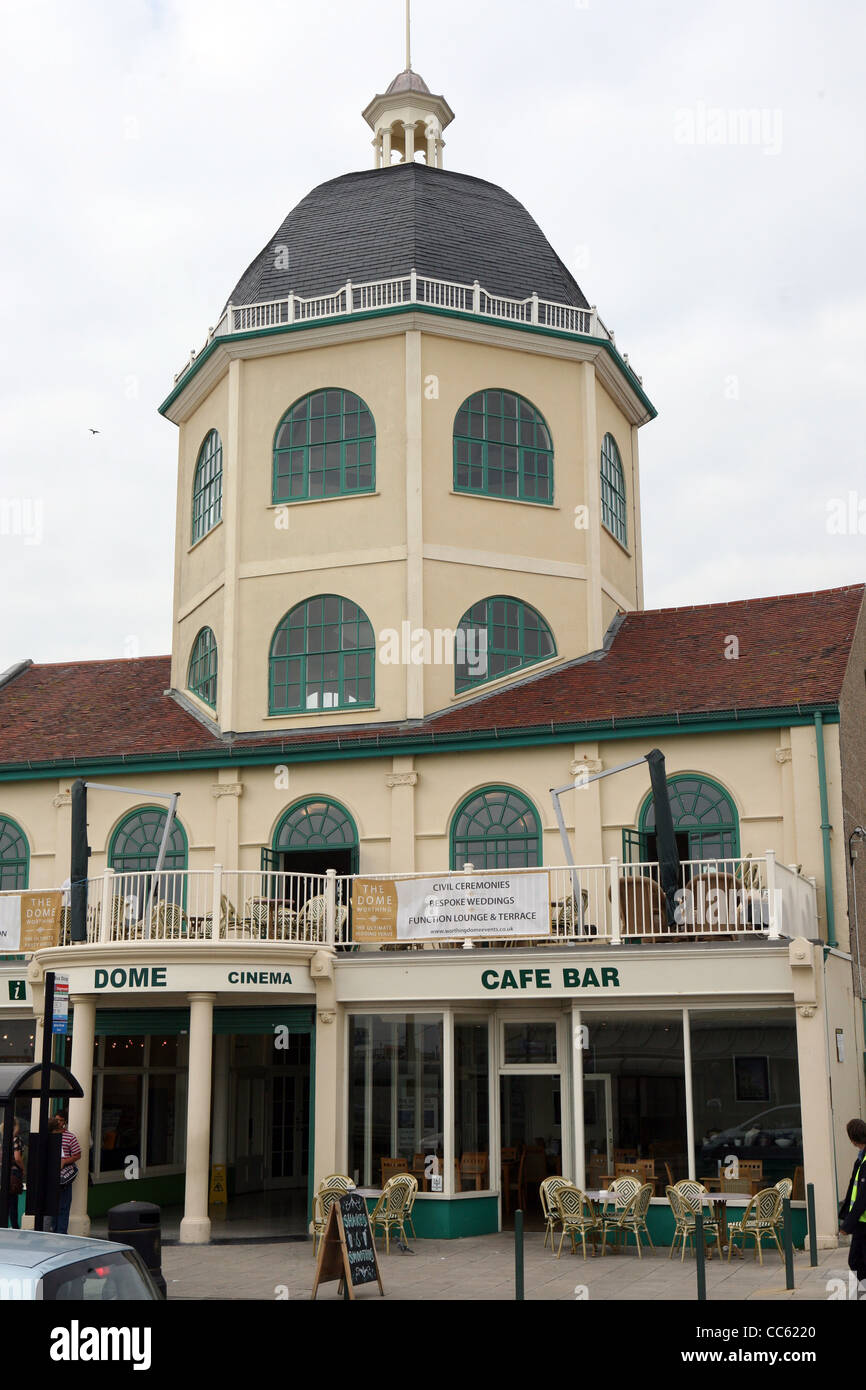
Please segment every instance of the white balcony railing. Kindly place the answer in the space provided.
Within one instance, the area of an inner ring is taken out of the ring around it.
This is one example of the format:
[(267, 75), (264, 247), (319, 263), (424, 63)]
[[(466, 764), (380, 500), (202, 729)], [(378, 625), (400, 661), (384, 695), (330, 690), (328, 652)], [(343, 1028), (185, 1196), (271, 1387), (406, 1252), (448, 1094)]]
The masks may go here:
[[(771, 852), (760, 858), (690, 861), (681, 863), (678, 888), (666, 904), (657, 863), (625, 864), (614, 857), (604, 864), (549, 867), (549, 936), (530, 939), (490, 937), (490, 945), (547, 946), (594, 943), (616, 946), (627, 941), (708, 940), (759, 935), (771, 938), (818, 935), (815, 882), (780, 864)], [(355, 943), (352, 930), (352, 876), (226, 870), (217, 865), (211, 870), (165, 871), (156, 878), (152, 873), (106, 873), (87, 882), (87, 941), (94, 944), (128, 941), (216, 941), (280, 942), (347, 950), (383, 950), (464, 945), (464, 935), (423, 942)], [(430, 875), (367, 875), (363, 882), (409, 880)], [(63, 908), (62, 944), (70, 944), (70, 912)], [(465, 877), (463, 873), (436, 875), (443, 881)], [(473, 941), (485, 941), (483, 933), (473, 932)], [(507, 870), (510, 875), (539, 871)]]
[[(406, 275), (384, 280), (358, 283), (348, 282), (330, 294), (308, 297), (292, 294), (280, 299), (245, 305), (228, 305), (217, 325), (209, 331), (205, 348), (215, 339), (226, 335), (262, 331), (293, 324), (321, 322), (336, 317), (416, 304), (494, 319), (545, 327), (577, 336), (599, 337), (615, 344), (615, 336), (603, 323), (595, 307), (582, 308), (540, 298), (537, 294), (521, 299), (491, 293), (476, 283), (464, 284), (422, 276), (412, 270)], [(173, 380), (177, 382), (201, 354), (193, 352)]]

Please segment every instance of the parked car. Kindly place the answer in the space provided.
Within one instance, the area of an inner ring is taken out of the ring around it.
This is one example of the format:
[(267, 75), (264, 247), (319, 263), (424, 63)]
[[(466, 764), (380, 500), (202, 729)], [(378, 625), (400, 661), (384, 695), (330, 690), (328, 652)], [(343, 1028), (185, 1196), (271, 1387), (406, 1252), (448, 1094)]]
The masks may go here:
[(739, 1124), (704, 1139), (699, 1156), (701, 1164), (713, 1163), (732, 1154), (744, 1159), (761, 1159), (772, 1167), (784, 1166), (785, 1172), (794, 1165), (802, 1163), (802, 1125), (800, 1107), (796, 1105), (779, 1106), (763, 1111)]
[(131, 1247), (114, 1242), (45, 1232), (0, 1229), (0, 1301), (148, 1301), (161, 1300), (162, 1296), (138, 1254)]

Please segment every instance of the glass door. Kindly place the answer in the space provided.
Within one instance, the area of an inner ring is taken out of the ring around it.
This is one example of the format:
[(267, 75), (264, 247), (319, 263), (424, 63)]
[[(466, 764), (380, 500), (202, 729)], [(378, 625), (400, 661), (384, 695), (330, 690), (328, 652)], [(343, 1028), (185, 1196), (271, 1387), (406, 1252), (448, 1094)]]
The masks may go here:
[(584, 1074), (584, 1136), (586, 1187), (590, 1189), (600, 1189), (604, 1177), (613, 1173), (613, 1132), (611, 1098), (611, 1078), (609, 1074)]

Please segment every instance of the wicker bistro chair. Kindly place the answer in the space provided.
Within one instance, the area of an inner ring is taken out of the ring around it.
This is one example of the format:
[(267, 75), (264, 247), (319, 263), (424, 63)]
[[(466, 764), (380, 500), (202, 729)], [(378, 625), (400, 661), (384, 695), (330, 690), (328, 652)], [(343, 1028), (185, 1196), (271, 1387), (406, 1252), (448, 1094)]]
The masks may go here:
[(678, 1238), (682, 1237), (681, 1262), (684, 1258), (685, 1250), (688, 1240), (694, 1240), (696, 1229), (696, 1215), (699, 1210), (703, 1210), (703, 1226), (704, 1232), (714, 1238), (718, 1250), (720, 1261), (722, 1257), (719, 1222), (708, 1209), (703, 1209), (702, 1196), (707, 1191), (701, 1184), (691, 1180), (684, 1180), (679, 1183), (666, 1187), (666, 1193), (675, 1221), (675, 1232), (668, 1259), (672, 1258)]
[[(621, 933), (623, 937), (651, 937), (667, 931), (667, 912), (665, 895), (658, 883), (650, 876), (622, 876), (619, 881), (619, 894)], [(612, 884), (607, 891), (612, 901)]]
[(559, 1176), (554, 1176), (546, 1179), (540, 1183), (539, 1190), (542, 1211), (545, 1222), (545, 1231), (544, 1246), (546, 1247), (549, 1238), (553, 1250), (553, 1240), (556, 1226), (562, 1221), (555, 1200), (555, 1195), (561, 1188), (573, 1186), (569, 1180)]
[(645, 1234), (650, 1248), (654, 1248), (646, 1223), (646, 1216), (653, 1193), (652, 1185), (646, 1183), (638, 1186), (638, 1190), (631, 1196), (622, 1209), (602, 1216), (602, 1257), (605, 1253), (607, 1232), (612, 1230), (615, 1244), (621, 1235), (624, 1240), (630, 1231), (634, 1234), (639, 1256), (642, 1259), (641, 1233)]
[(151, 935), (159, 940), (178, 939), (188, 934), (188, 919), (180, 904), (166, 901), (161, 901), (152, 907), (150, 915), (150, 925)]
[(313, 1219), (313, 1254), (315, 1255), (326, 1230), (331, 1207), (338, 1198), (346, 1192), (354, 1189), (355, 1185), (352, 1179), (345, 1175), (333, 1174), (323, 1179), (314, 1198)]
[(741, 1255), (744, 1256), (746, 1237), (751, 1235), (755, 1242), (756, 1256), (762, 1265), (762, 1241), (765, 1236), (770, 1236), (774, 1240), (781, 1258), (784, 1262), (784, 1255), (779, 1238), (778, 1228), (781, 1216), (782, 1196), (776, 1187), (762, 1190), (752, 1197), (741, 1220), (728, 1223), (729, 1241), (728, 1260), (730, 1260), (736, 1238), (739, 1237), (741, 1244)]
[[(221, 894), (220, 906), (219, 927), (218, 935), (222, 938), (226, 937), (228, 927), (234, 929), (237, 924), (237, 915), (233, 905), (225, 894)], [(200, 920), (198, 934), (204, 938), (210, 935), (213, 922), (213, 913), (210, 909)]]
[[(586, 1257), (586, 1237), (587, 1233), (597, 1236), (603, 1232), (602, 1221), (591, 1202), (580, 1189), (570, 1184), (566, 1184), (555, 1189), (552, 1194), (555, 1221), (561, 1222), (562, 1230), (556, 1256), (560, 1259), (563, 1242), (567, 1234), (571, 1239), (572, 1254), (576, 1254), (575, 1236), (580, 1237), (584, 1261)], [(552, 1224), (550, 1228), (552, 1251), (554, 1229)]]
[(782, 1199), (791, 1198), (793, 1190), (793, 1179), (785, 1177), (779, 1180), (774, 1186), (780, 1193)]
[(384, 1229), (386, 1254), (390, 1254), (390, 1233), (393, 1228), (400, 1232), (403, 1244), (407, 1244), (405, 1225), (407, 1220), (415, 1235), (412, 1219), (412, 1210), (418, 1185), (414, 1176), (407, 1172), (398, 1174), (388, 1180), (370, 1216), (370, 1222), (375, 1243), (376, 1228), (380, 1226)]
[[(298, 940), (323, 941), (325, 936), (327, 909), (327, 900), (325, 895), (317, 895), (307, 900), (296, 915)], [(348, 910), (346, 906), (338, 902), (336, 908), (335, 935), (339, 938), (348, 916)]]
[(246, 900), (240, 925), (240, 936), (244, 939), (266, 939), (268, 935), (268, 928), (270, 913), (270, 905), (267, 899), (260, 897), (252, 897)]

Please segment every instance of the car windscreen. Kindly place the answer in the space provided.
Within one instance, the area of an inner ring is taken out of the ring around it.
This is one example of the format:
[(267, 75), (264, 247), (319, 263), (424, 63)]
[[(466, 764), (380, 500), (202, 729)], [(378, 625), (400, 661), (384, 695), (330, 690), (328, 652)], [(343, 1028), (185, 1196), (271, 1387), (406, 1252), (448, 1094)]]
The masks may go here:
[(43, 1277), (43, 1299), (53, 1301), (146, 1301), (158, 1300), (160, 1296), (144, 1267), (132, 1251), (120, 1250), (115, 1252), (97, 1254), (91, 1258), (68, 1264), (48, 1272)]

